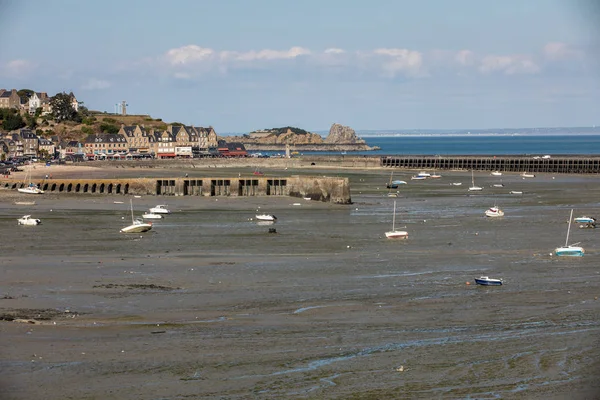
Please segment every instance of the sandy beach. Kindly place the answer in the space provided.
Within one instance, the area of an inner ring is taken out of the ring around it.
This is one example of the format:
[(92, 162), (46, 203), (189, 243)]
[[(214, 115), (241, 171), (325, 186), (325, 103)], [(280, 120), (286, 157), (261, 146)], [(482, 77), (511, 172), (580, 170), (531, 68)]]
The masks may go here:
[[(144, 197), (133, 199), (135, 215), (157, 204), (167, 204), (172, 212), (144, 235), (122, 235), (118, 230), (131, 218), (128, 195), (59, 194), (35, 196), (35, 206), (15, 205), (16, 199), (31, 198), (6, 189), (0, 189), (0, 240), (3, 244), (0, 291), (3, 337), (1, 399), (429, 399), (433, 398), (598, 399), (600, 311), (597, 230), (572, 227), (570, 242), (581, 242), (587, 255), (576, 258), (555, 257), (551, 251), (565, 242), (568, 214), (600, 216), (598, 176), (542, 174), (527, 180), (514, 173), (496, 177), (480, 171), (474, 175), (483, 192), (469, 193), (470, 171), (443, 171), (440, 180), (409, 181), (414, 171), (394, 171), (394, 178), (408, 181), (397, 190), (398, 197), (388, 197), (389, 168), (319, 169), (282, 163), (265, 166), (265, 175), (310, 174), (345, 176), (350, 178), (353, 205), (337, 205), (282, 197)], [(248, 164), (229, 168), (212, 165), (170, 168), (95, 167), (91, 165), (36, 166), (31, 173), (36, 177), (166, 176), (252, 173)], [(410, 233), (406, 241), (388, 241), (383, 233), (391, 228), (394, 200), (397, 204), (397, 225)], [(484, 287), (473, 284), (481, 274), (504, 279), (502, 287)], [(277, 214), (277, 224), (258, 225), (254, 217), (259, 211)], [(44, 221), (34, 227), (17, 226), (16, 219), (26, 213)], [(484, 211), (495, 203), (506, 212), (503, 218), (484, 218)], [(8, 179), (24, 180), (24, 172), (17, 172)]]

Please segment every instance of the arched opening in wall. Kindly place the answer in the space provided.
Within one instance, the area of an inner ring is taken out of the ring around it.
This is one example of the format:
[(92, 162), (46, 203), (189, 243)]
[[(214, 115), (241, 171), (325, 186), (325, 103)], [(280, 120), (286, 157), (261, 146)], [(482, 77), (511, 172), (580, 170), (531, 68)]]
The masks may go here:
[(81, 190), (81, 185), (82, 184), (78, 183), (75, 188), (75, 191), (78, 192)]
[(129, 192), (129, 184), (127, 184), (129, 183), (125, 184), (124, 189), (124, 194), (128, 194)]
[(113, 186), (113, 185), (111, 182), (109, 185), (108, 183), (107, 189), (107, 193), (112, 194)]
[(83, 191), (85, 193), (87, 193), (89, 188), (88, 184), (86, 184), (88, 183), (84, 184)]
[(72, 183), (69, 183), (67, 187), (67, 192), (71, 192), (72, 190)]
[(95, 182), (93, 185), (92, 183), (91, 189), (91, 193), (96, 193), (97, 185)]
[(57, 190), (56, 189), (56, 185), (57, 186), (54, 182), (51, 186), (50, 190), (53, 191)]
[(117, 184), (116, 187), (115, 192), (116, 194), (120, 194), (121, 192), (121, 184)]
[(46, 191), (47, 189), (48, 191), (48, 185), (49, 187), (48, 183), (44, 183), (42, 186), (42, 190)]
[(65, 186), (64, 183), (61, 183), (59, 187), (59, 192), (63, 192)]
[(104, 193), (105, 186), (103, 182), (101, 185), (100, 183), (99, 189), (99, 193)]

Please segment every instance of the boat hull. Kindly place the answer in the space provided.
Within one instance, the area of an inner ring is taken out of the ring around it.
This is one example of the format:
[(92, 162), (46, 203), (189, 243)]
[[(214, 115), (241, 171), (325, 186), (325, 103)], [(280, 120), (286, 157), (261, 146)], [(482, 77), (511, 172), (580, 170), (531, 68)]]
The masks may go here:
[(475, 278), (475, 283), (479, 285), (488, 286), (500, 286), (504, 283), (502, 281), (498, 279), (480, 278)]
[(579, 217), (574, 219), (574, 222), (579, 223), (594, 223), (597, 221), (593, 218), (589, 217)]
[(27, 187), (25, 188), (21, 188), (17, 189), (18, 191), (18, 192), (26, 194), (43, 194), (44, 192), (44, 191), (38, 188), (33, 188)]
[(154, 213), (147, 213), (149, 214), (144, 214), (143, 213), (142, 218), (147, 219), (161, 219), (163, 218), (162, 215)]
[(277, 220), (277, 218), (273, 215), (256, 215), (255, 218), (260, 221), (268, 221), (273, 222)]
[(143, 223), (141, 224), (134, 224), (126, 227), (120, 230), (121, 233), (141, 233), (146, 232), (152, 229), (152, 225)]
[(408, 232), (404, 231), (388, 231), (390, 232), (385, 232), (386, 238), (391, 239), (404, 239), (408, 238)]
[(585, 253), (585, 250), (581, 247), (577, 246), (569, 246), (565, 247), (560, 247), (555, 249), (555, 254), (558, 256), (582, 257)]

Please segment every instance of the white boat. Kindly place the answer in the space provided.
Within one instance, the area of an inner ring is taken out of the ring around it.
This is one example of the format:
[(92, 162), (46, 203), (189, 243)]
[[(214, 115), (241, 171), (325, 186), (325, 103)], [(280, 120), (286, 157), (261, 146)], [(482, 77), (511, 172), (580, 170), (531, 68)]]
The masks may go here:
[(428, 179), (426, 178), (428, 177), (419, 175), (415, 175), (411, 177), (411, 180), (423, 180)]
[(455, 186), (460, 186), (463, 184), (460, 182), (453, 182), (452, 185)]
[(26, 225), (30, 226), (37, 225), (41, 224), (41, 219), (31, 218), (31, 215), (26, 215), (18, 219), (18, 224), (21, 225)]
[(498, 171), (492, 171), (491, 174), (493, 176), (502, 176), (502, 173)]
[(485, 215), (488, 217), (500, 217), (504, 216), (504, 212), (496, 206), (494, 205), (495, 206), (491, 207), (485, 211)]
[(396, 180), (392, 181), (392, 184), (399, 185), (403, 184), (407, 184), (407, 182), (402, 180)]
[(144, 219), (161, 219), (163, 218), (161, 214), (151, 213), (152, 212), (147, 212), (142, 215), (143, 220)]
[(152, 222), (144, 222), (143, 220), (134, 218), (132, 202), (130, 198), (132, 224), (121, 229), (120, 232), (123, 233), (141, 233), (146, 232), (152, 229)]
[(431, 177), (431, 174), (427, 172), (423, 171), (422, 171), (418, 173), (417, 176), (424, 177), (426, 178)]
[(596, 219), (592, 217), (583, 216), (581, 217), (576, 217), (574, 220), (574, 222), (579, 223), (584, 223), (588, 224), (595, 223), (596, 221)]
[(499, 286), (503, 284), (503, 283), (502, 279), (490, 278), (487, 276), (482, 276), (479, 278), (475, 278), (475, 283), (479, 285), (490, 286)]
[(258, 214), (254, 217), (258, 220), (261, 221), (269, 221), (273, 222), (277, 220), (277, 218), (275, 215), (267, 214)]
[(561, 247), (557, 247), (555, 250), (555, 254), (558, 256), (584, 256), (585, 250), (581, 247), (576, 245), (579, 243), (577, 243), (570, 245), (568, 244), (571, 224), (573, 212), (573, 210), (571, 210), (568, 226), (567, 234), (566, 238), (565, 245)]
[(169, 214), (171, 213), (169, 209), (168, 209), (166, 205), (157, 205), (154, 207), (149, 209), (150, 213), (159, 214)]
[(505, 186), (501, 183), (499, 184), (493, 184), (492, 187), (503, 187)]
[(510, 191), (510, 194), (521, 195), (524, 193), (521, 191)]
[(429, 176), (430, 179), (438, 179), (442, 177), (438, 172), (437, 174), (434, 170), (434, 173)]
[(469, 191), (479, 191), (483, 190), (483, 188), (475, 185), (474, 180), (474, 174), (472, 169), (472, 183), (471, 187), (468, 188)]
[(34, 201), (15, 201), (14, 204), (17, 205), (34, 205), (37, 203)]
[(31, 164), (30, 164), (26, 171), (26, 173), (24, 183), (26, 186), (22, 188), (17, 188), (18, 192), (28, 194), (43, 194), (44, 192), (43, 190), (39, 188), (36, 184), (32, 183), (31, 178)]
[(384, 233), (388, 239), (404, 239), (408, 238), (408, 232), (406, 231), (402, 231), (396, 230), (395, 226), (396, 208), (396, 201), (394, 201), (393, 221), (392, 226), (392, 230)]
[(528, 173), (527, 172), (523, 172), (521, 175), (522, 177), (527, 178), (534, 178), (535, 176), (534, 174)]

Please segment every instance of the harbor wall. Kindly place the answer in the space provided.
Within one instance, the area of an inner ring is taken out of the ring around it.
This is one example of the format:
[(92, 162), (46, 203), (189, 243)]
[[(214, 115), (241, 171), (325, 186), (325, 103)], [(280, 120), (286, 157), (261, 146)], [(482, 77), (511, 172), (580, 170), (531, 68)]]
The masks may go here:
[[(294, 175), (287, 177), (229, 177), (157, 178), (92, 179), (35, 179), (31, 181), (47, 193), (67, 194), (65, 193), (96, 195), (145, 195), (168, 196), (203, 196), (207, 197), (228, 196), (234, 197), (253, 196), (288, 196), (342, 204), (351, 204), (349, 178), (318, 176), (302, 176)], [(25, 186), (23, 182), (4, 180), (0, 182), (2, 188), (16, 190)]]

